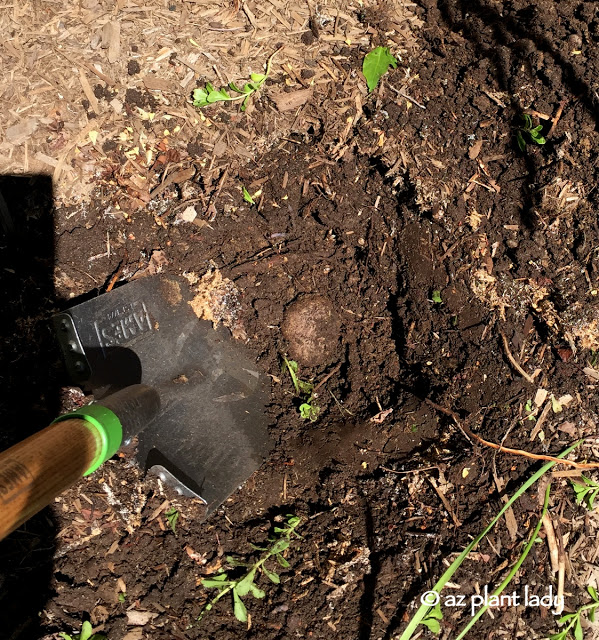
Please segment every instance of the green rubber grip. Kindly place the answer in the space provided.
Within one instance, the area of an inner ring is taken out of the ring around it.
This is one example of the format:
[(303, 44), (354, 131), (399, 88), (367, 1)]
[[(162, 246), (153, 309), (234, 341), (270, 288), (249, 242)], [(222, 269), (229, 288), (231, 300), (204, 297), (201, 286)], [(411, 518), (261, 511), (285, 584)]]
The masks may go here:
[(90, 466), (83, 475), (86, 476), (92, 473), (99, 468), (99, 466), (112, 457), (117, 451), (121, 445), (123, 435), (123, 431), (121, 423), (119, 419), (113, 411), (99, 404), (92, 404), (80, 408), (72, 412), (60, 416), (52, 423), (74, 418), (84, 419), (88, 428), (93, 432), (100, 444), (94, 460)]

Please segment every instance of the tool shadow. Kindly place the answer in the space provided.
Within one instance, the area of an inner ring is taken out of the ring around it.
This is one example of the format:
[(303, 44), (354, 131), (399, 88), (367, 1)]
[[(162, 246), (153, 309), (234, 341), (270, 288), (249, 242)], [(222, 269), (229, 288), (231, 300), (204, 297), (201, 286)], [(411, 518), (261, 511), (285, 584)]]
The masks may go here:
[[(0, 450), (4, 450), (47, 425), (56, 414), (59, 405), (60, 367), (59, 356), (48, 320), (55, 308), (53, 275), (54, 269), (54, 220), (52, 180), (46, 175), (0, 176), (0, 290), (2, 294), (0, 327)], [(49, 596), (57, 527), (49, 509), (45, 509), (0, 543), (0, 629), (7, 640), (37, 640), (42, 634), (39, 615)]]

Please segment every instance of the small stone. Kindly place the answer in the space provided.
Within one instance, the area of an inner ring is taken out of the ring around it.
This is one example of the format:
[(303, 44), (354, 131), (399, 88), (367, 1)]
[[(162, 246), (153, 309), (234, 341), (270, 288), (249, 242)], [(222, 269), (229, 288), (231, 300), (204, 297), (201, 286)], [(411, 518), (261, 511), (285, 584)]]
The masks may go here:
[(337, 350), (340, 334), (340, 320), (331, 302), (322, 296), (308, 295), (291, 304), (285, 312), (284, 320), (281, 328), (283, 336), (288, 343), (290, 356), (302, 366), (313, 367), (320, 366), (330, 363)]

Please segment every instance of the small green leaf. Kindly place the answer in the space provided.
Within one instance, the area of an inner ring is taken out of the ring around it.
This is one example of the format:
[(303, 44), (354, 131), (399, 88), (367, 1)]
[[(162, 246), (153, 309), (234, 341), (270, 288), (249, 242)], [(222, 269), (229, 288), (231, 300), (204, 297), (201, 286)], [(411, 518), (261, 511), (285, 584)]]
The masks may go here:
[(543, 129), (543, 125), (540, 124), (535, 127), (531, 129), (531, 135), (534, 131), (534, 133), (538, 133)]
[(264, 598), (265, 596), (265, 592), (254, 584), (253, 583), (250, 587), (250, 591), (255, 598), (260, 599)]
[(192, 95), (193, 99), (193, 105), (196, 107), (202, 107), (208, 105), (207, 98), (207, 93), (204, 89), (200, 88), (195, 88)]
[(362, 71), (367, 81), (368, 89), (372, 92), (376, 87), (380, 79), (388, 70), (389, 66), (397, 69), (397, 59), (390, 53), (388, 48), (379, 46), (367, 54), (364, 59)]
[(60, 632), (59, 635), (64, 640), (73, 640), (72, 636), (68, 634), (65, 632)]
[(271, 550), (272, 555), (279, 554), (288, 548), (290, 544), (289, 540), (285, 539), (281, 539), (276, 541)]
[(440, 602), (437, 602), (435, 606), (430, 609), (423, 620), (422, 619), (422, 624), (428, 627), (430, 631), (436, 634), (440, 632), (441, 627), (439, 621), (443, 619), (443, 614), (440, 606)]
[(532, 127), (532, 119), (530, 115), (526, 114), (521, 114), (525, 124), (524, 123), (525, 129), (530, 130)]
[(301, 393), (305, 395), (310, 395), (314, 389), (314, 385), (310, 382), (304, 381), (300, 379), (298, 379), (298, 385), (300, 392)]
[(179, 518), (179, 512), (173, 506), (164, 514), (172, 531), (176, 534), (176, 528), (177, 522)]
[(428, 627), (428, 628), (432, 633), (437, 634), (439, 633), (441, 628), (438, 620), (433, 618), (426, 618), (422, 620), (422, 624)]
[(317, 419), (320, 411), (319, 407), (313, 405), (308, 402), (301, 404), (299, 408), (300, 415), (303, 419), (308, 420), (315, 422)]
[(254, 206), (255, 202), (252, 196), (245, 187), (246, 186), (242, 186), (242, 189), (243, 199), (250, 204)]
[(596, 590), (593, 586), (589, 585), (588, 587), (587, 585), (587, 590), (590, 595), (595, 602), (599, 602), (599, 597)]
[(247, 622), (248, 617), (247, 614), (247, 610), (238, 593), (236, 589), (233, 589), (234, 609), (234, 614), (236, 619), (241, 622)]
[(248, 94), (246, 98), (244, 99), (240, 108), (241, 111), (244, 112), (246, 111), (249, 101), (250, 95), (252, 94)]
[(118, 596), (118, 601), (122, 603), (126, 601), (126, 594), (122, 592), (120, 592)]
[(574, 634), (575, 640), (583, 640), (583, 632), (580, 618), (579, 616), (576, 622), (574, 630)]
[(432, 293), (432, 301), (435, 303), (442, 303), (441, 292), (438, 290), (434, 290)]
[(255, 83), (259, 83), (257, 84), (260, 85), (266, 80), (267, 76), (263, 74), (253, 73), (251, 73), (250, 76), (251, 80)]
[(595, 620), (596, 607), (592, 607), (594, 608), (589, 609), (589, 615), (588, 613), (589, 620), (592, 624), (593, 622), (594, 624)]
[(551, 396), (552, 408), (553, 412), (557, 414), (558, 413), (562, 412), (562, 406), (559, 402), (557, 398), (552, 394)]
[(251, 548), (258, 551), (268, 551), (268, 548), (255, 545), (251, 543), (249, 543)]
[(272, 582), (276, 584), (280, 584), (280, 579), (279, 575), (275, 572), (269, 570), (264, 567), (263, 568), (264, 572), (266, 575), (271, 581)]
[(228, 96), (220, 91), (215, 90), (210, 92), (207, 98), (207, 103), (212, 104), (219, 101), (226, 101), (228, 98)]
[(558, 623), (562, 624), (570, 620), (575, 617), (576, 614), (572, 614), (567, 614), (563, 616), (558, 619)]
[(301, 521), (301, 518), (292, 514), (287, 514), (287, 521), (289, 526), (293, 527), (297, 527)]
[(79, 640), (88, 640), (92, 636), (93, 630), (91, 623), (88, 621), (84, 621), (82, 625), (81, 631), (79, 636)]
[(285, 568), (289, 568), (290, 566), (289, 562), (281, 555), (276, 553), (276, 557), (277, 561), (281, 567)]
[(233, 581), (227, 580), (227, 573), (222, 573), (210, 578), (205, 578), (201, 580), (202, 585), (207, 588), (222, 588), (233, 584)]
[(540, 145), (544, 145), (546, 143), (546, 139), (544, 137), (540, 136), (539, 136), (535, 138), (534, 137), (535, 142)]
[[(239, 560), (231, 556), (226, 556), (226, 559), (228, 563), (232, 566), (236, 567), (240, 566), (241, 567), (247, 567), (251, 566), (247, 563)], [(261, 549), (259, 550), (263, 550), (265, 549)]]
[(235, 587), (235, 591), (241, 596), (245, 596), (252, 590), (255, 573), (256, 569), (254, 568), (245, 576), (239, 581)]
[(238, 93), (243, 93), (242, 89), (239, 88), (235, 83), (231, 81), (229, 84), (229, 88), (234, 91)]

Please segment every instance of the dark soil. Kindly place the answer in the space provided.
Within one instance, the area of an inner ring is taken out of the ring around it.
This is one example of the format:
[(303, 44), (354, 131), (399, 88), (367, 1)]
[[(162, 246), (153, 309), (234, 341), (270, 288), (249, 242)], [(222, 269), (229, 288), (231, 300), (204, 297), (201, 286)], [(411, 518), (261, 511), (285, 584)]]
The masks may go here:
[[(578, 437), (595, 435), (598, 404), (594, 383), (583, 372), (596, 348), (599, 230), (596, 217), (599, 144), (596, 127), (599, 15), (593, 2), (421, 2), (418, 10), (425, 22), (421, 55), (401, 63), (369, 100), (340, 160), (309, 137), (284, 143), (225, 183), (212, 217), (200, 215), (196, 223), (176, 223), (181, 203), (204, 189), (201, 168), (186, 189), (176, 183), (145, 208), (124, 217), (111, 214), (101, 185), (94, 207), (55, 212), (55, 250), (34, 258), (44, 270), (54, 263), (56, 290), (31, 288), (36, 271), (16, 255), (3, 258), (2, 282), (10, 297), (3, 335), (12, 338), (4, 359), (2, 414), (9, 423), (25, 403), (29, 424), (39, 426), (57, 408), (49, 400), (66, 382), (43, 323), (49, 312), (88, 290), (102, 290), (120, 267), (125, 277), (145, 268), (154, 252), (163, 251), (168, 273), (203, 272), (216, 265), (243, 293), (243, 325), (263, 371), (273, 378), (268, 416), (275, 448), (260, 470), (213, 516), (201, 523), (198, 504), (169, 495), (154, 479), (143, 479), (125, 458), (117, 458), (62, 496), (42, 520), (10, 537), (0, 549), (7, 568), (0, 584), (0, 598), (24, 613), (3, 617), (6, 638), (29, 637), (80, 628), (83, 616), (111, 638), (289, 638), (293, 637), (396, 638), (405, 626), (421, 593), (431, 588), (447, 565), (499, 510), (503, 502), (538, 466), (532, 459), (502, 455), (465, 439), (448, 415), (429, 406), (427, 399), (451, 410), (473, 430), (489, 440), (540, 454), (557, 454)], [(246, 630), (223, 599), (198, 625), (195, 621), (210, 596), (199, 580), (227, 565), (226, 556), (259, 557), (249, 543), (261, 546), (289, 512), (302, 517), (301, 538), (291, 546), (278, 587), (260, 577), (264, 600), (246, 599), (252, 625)], [(453, 579), (465, 595), (498, 582), (519, 555), (540, 514), (535, 490), (513, 507), (517, 530), (510, 533), (502, 522)], [(509, 636), (543, 637), (557, 627), (547, 609), (505, 607), (482, 619), (468, 637), (487, 638), (496, 629)], [(306, 356), (294, 341), (286, 314), (308, 300), (319, 300), (327, 310), (308, 337), (322, 347)], [(280, 366), (282, 354), (298, 359), (301, 378), (315, 380), (320, 415), (316, 422), (301, 421), (290, 378)], [(543, 596), (554, 581), (545, 544), (537, 545), (508, 591), (526, 586)], [(550, 136), (551, 121), (540, 119), (547, 144), (518, 150), (515, 133), (524, 108), (554, 116), (563, 100), (563, 114)], [(524, 408), (540, 387), (574, 400), (558, 414), (550, 412), (540, 440)], [(579, 536), (573, 519), (582, 515), (564, 481), (554, 483), (554, 506), (563, 530)], [(442, 625), (450, 638), (469, 620), (468, 612), (447, 610)], [(48, 353), (48, 376), (32, 376), (26, 350)], [(126, 623), (128, 609), (152, 612), (151, 619), (136, 636)], [(15, 603), (31, 580), (40, 580), (43, 593), (32, 606)], [(529, 385), (507, 359), (503, 334), (513, 355), (536, 381)], [(567, 609), (587, 600), (582, 587), (568, 584)], [(149, 106), (152, 96), (127, 91), (127, 105)], [(170, 504), (181, 512), (174, 534), (164, 515)], [(253, 207), (242, 200), (240, 185), (261, 193)], [(434, 484), (448, 499), (452, 514), (441, 501)], [(26, 223), (39, 231), (44, 217)], [(7, 443), (23, 434), (8, 430)]]

